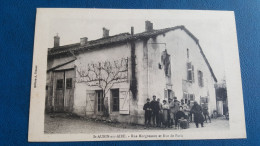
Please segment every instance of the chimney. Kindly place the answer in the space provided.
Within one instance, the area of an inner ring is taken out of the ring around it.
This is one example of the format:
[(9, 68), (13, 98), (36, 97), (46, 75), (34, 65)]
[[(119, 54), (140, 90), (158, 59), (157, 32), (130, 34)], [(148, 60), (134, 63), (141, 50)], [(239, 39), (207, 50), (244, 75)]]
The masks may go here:
[(104, 27), (103, 28), (103, 38), (108, 37), (109, 37), (109, 30)]
[(145, 21), (145, 31), (152, 31), (153, 29), (153, 23), (152, 23), (149, 21)]
[(80, 46), (83, 46), (87, 44), (88, 40), (88, 38), (86, 37), (82, 37), (84, 38), (80, 38)]
[(60, 45), (60, 37), (58, 36), (58, 32), (56, 36), (54, 36), (54, 47), (59, 47)]
[(131, 35), (134, 35), (134, 27), (131, 27)]

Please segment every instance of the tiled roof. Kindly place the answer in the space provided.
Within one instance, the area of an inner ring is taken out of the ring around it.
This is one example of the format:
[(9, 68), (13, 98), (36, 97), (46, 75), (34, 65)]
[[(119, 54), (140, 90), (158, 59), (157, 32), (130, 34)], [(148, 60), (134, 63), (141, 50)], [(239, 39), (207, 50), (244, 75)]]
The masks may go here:
[(128, 33), (123, 33), (116, 35), (103, 38), (91, 41), (88, 41), (87, 45), (83, 46), (80, 45), (80, 43), (77, 43), (63, 46), (52, 48), (50, 48), (48, 52), (48, 56), (54, 56), (66, 53), (68, 53), (71, 51), (91, 50), (96, 48), (112, 44), (115, 44), (125, 42), (134, 41), (139, 39), (143, 39), (150, 38), (175, 30), (180, 29), (186, 32), (195, 42), (198, 46), (200, 50), (200, 52), (204, 59), (215, 81), (217, 82), (217, 80), (209, 63), (199, 43), (199, 40), (187, 29), (183, 26), (182, 25), (180, 26), (171, 27), (163, 29), (155, 30), (139, 33), (132, 35)]
[(50, 56), (66, 53), (70, 51), (81, 50), (92, 48), (94, 48), (100, 46), (102, 44), (109, 44), (114, 42), (118, 42), (116, 41), (121, 40), (129, 37), (131, 35), (128, 33), (122, 33), (120, 34), (103, 38), (97, 39), (98, 40), (88, 41), (87, 45), (83, 46), (80, 45), (80, 43), (78, 43), (67, 45), (56, 47), (49, 49), (48, 54)]
[(131, 41), (141, 39), (147, 38), (159, 35), (160, 34), (162, 34), (172, 30), (178, 29), (182, 29), (185, 27), (183, 26), (178, 26), (174, 27), (157, 30), (154, 30), (146, 32), (139, 33), (137, 34), (131, 35), (128, 33), (123, 33), (116, 35), (103, 38), (91, 41), (88, 41), (88, 44), (84, 46), (80, 46), (80, 43), (78, 43), (67, 45), (56, 47), (49, 49), (50, 50), (48, 53), (49, 56), (66, 53), (70, 51), (82, 50), (86, 49), (87, 50), (110, 44), (114, 44), (114, 43)]

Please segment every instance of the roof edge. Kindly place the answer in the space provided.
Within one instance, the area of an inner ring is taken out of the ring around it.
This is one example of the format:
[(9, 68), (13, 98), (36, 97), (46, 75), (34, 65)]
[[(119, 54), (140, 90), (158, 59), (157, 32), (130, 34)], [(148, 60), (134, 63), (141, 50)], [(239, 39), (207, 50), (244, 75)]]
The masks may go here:
[(209, 63), (208, 60), (205, 55), (199, 43), (199, 41), (187, 28), (183, 26), (183, 30), (195, 41), (198, 46), (200, 50), (200, 52), (204, 59), (212, 75), (215, 82), (217, 82), (217, 79), (214, 73), (212, 68)]

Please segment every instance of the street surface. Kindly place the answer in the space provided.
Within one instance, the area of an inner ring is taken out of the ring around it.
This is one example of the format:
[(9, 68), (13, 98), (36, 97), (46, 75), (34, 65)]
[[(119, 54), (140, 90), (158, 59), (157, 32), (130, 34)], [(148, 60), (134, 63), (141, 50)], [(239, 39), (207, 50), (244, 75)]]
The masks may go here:
[(121, 123), (111, 123), (104, 121), (96, 121), (92, 119), (88, 119), (82, 118), (75, 116), (69, 116), (65, 114), (60, 114), (52, 115), (46, 114), (45, 117), (45, 121), (44, 132), (47, 133), (64, 133), (62, 134), (71, 133), (84, 133), (88, 134), (93, 133), (103, 133), (124, 132), (143, 132), (161, 130), (175, 130), (196, 131), (202, 131), (221, 130), (225, 130), (229, 128), (229, 121), (224, 118), (225, 117), (220, 117), (216, 119), (212, 119), (211, 123), (207, 123), (203, 122), (205, 127), (201, 128), (199, 125), (199, 128), (196, 128), (195, 123), (190, 123), (190, 128), (186, 129), (163, 128), (158, 128), (152, 127), (148, 129), (145, 129), (143, 125), (119, 124)]

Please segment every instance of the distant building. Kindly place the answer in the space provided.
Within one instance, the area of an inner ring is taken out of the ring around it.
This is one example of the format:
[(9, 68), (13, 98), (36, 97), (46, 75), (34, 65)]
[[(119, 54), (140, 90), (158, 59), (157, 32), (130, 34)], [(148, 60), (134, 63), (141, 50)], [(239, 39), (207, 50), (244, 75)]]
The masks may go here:
[(228, 102), (227, 93), (226, 82), (224, 81), (220, 82), (215, 84), (216, 94), (216, 101), (217, 105), (216, 103), (217, 108), (216, 109), (219, 115), (225, 115), (228, 111)]
[(71, 112), (82, 116), (97, 117), (108, 116), (113, 120), (121, 122), (144, 124), (144, 112), (142, 108), (148, 97), (150, 98), (155, 95), (162, 100), (172, 98), (176, 96), (179, 100), (184, 99), (186, 103), (190, 100), (192, 104), (195, 100), (202, 104), (208, 102), (210, 114), (216, 109), (216, 97), (214, 85), (217, 80), (209, 63), (199, 44), (199, 40), (188, 30), (183, 26), (177, 26), (169, 28), (154, 30), (153, 25), (150, 21), (145, 21), (145, 31), (134, 35), (134, 27), (131, 28), (131, 33), (124, 33), (112, 36), (109, 36), (109, 30), (103, 27), (103, 37), (96, 40), (89, 41), (87, 37), (81, 38), (79, 43), (62, 46), (59, 45), (60, 36), (54, 36), (54, 47), (48, 49), (48, 64), (46, 90), (46, 111), (63, 112)]

